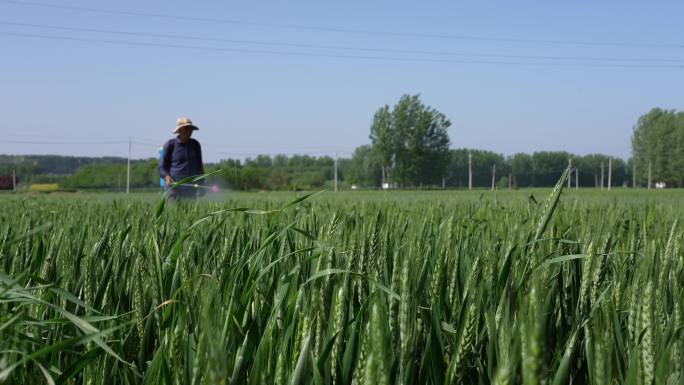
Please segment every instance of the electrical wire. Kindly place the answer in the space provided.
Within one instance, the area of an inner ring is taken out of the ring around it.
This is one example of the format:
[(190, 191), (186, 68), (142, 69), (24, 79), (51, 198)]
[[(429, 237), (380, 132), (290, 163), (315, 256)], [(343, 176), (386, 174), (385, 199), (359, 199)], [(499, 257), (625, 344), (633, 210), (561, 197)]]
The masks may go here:
[(41, 134), (3, 134), (3, 137), (20, 138), (40, 138), (63, 139), (102, 139), (124, 141), (132, 140), (153, 141), (157, 139), (122, 136), (115, 137), (109, 136), (94, 136), (72, 135), (63, 135)]
[[(91, 136), (53, 135), (27, 134), (8, 134), (4, 137), (17, 137), (63, 139), (114, 139), (111, 141), (92, 141), (82, 142), (60, 141), (42, 141), (20, 140), (0, 140), (0, 143), (40, 144), (125, 144), (130, 142), (136, 145), (160, 147), (168, 140), (134, 137), (113, 137)], [(248, 155), (256, 155), (277, 152), (283, 149), (287, 150), (288, 153), (295, 154), (294, 150), (308, 151), (313, 150), (318, 153), (351, 152), (350, 148), (334, 146), (280, 146), (276, 147), (241, 145), (234, 144), (230, 145), (217, 143), (213, 143), (202, 144), (202, 147), (219, 148), (228, 149), (232, 148), (245, 149), (258, 149), (263, 152), (256, 152), (248, 153)], [(239, 152), (234, 153), (225, 152), (231, 154), (243, 154)]]
[(120, 45), (197, 50), (223, 52), (246, 53), (303, 57), (319, 57), (343, 59), (358, 59), (391, 62), (423, 62), (457, 64), (511, 65), (520, 66), (545, 67), (584, 67), (607, 68), (643, 68), (680, 69), (684, 68), (684, 64), (675, 65), (659, 64), (637, 64), (597, 63), (551, 63), (529, 62), (501, 61), (475, 60), (456, 60), (400, 57), (372, 56), (328, 54), (320, 53), (263, 50), (228, 48), (195, 46), (174, 44), (152, 43), (74, 37), (5, 32), (0, 32), (0, 36), (54, 40), (63, 40), (93, 43), (99, 43)]
[(392, 49), (377, 47), (364, 47), (310, 44), (248, 40), (227, 39), (223, 38), (154, 33), (130, 31), (101, 29), (52, 25), (14, 22), (0, 20), (0, 25), (71, 31), (144, 37), (198, 41), (204, 41), (243, 44), (321, 49), (370, 52), (378, 52), (400, 54), (434, 55), (439, 56), (455, 56), (514, 59), (557, 60), (586, 61), (646, 62), (659, 62), (682, 63), (684, 59), (658, 58), (636, 58), (564, 56), (524, 55), (463, 52), (458, 52), (423, 50)]
[(0, 143), (11, 144), (53, 144), (76, 145), (89, 145), (120, 144), (125, 144), (129, 141), (108, 141), (86, 142), (72, 142), (74, 141), (66, 142), (44, 141), (26, 141), (8, 140), (0, 140)]
[[(334, 151), (308, 151), (304, 153), (300, 152), (285, 152), (277, 151), (270, 154), (262, 152), (251, 152), (253, 153), (245, 152), (234, 152), (212, 151), (202, 151), (205, 153), (215, 155), (241, 156), (255, 156), (266, 155), (270, 156), (283, 155), (289, 156), (298, 155), (302, 156), (311, 155), (334, 155)], [(338, 157), (340, 154), (338, 152)]]
[(257, 22), (240, 20), (198, 17), (185, 15), (181, 16), (177, 15), (119, 10), (45, 3), (33, 1), (15, 0), (0, 0), (0, 3), (12, 4), (16, 5), (57, 9), (95, 13), (177, 20), (185, 22), (189, 21), (227, 24), (297, 30), (304, 30), (324, 32), (349, 33), (369, 35), (381, 35), (399, 37), (406, 37), (440, 39), (486, 41), (510, 43), (544, 44), (567, 45), (604, 46), (659, 48), (684, 48), (684, 43), (621, 42), (597, 41), (567, 40), (535, 39), (529, 39), (502, 37), (470, 36), (466, 35), (433, 34), (423, 33), (391, 31), (357, 29), (313, 26), (289, 24)]

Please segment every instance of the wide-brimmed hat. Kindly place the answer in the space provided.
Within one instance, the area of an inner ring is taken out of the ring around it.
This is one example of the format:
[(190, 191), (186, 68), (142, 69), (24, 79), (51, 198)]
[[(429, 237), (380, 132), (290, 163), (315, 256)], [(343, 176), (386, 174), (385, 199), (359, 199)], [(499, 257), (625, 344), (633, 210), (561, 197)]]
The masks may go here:
[(199, 130), (199, 128), (195, 126), (190, 118), (185, 117), (181, 117), (177, 119), (175, 130), (174, 128), (173, 133), (178, 133), (179, 130), (183, 127), (189, 127), (193, 130)]

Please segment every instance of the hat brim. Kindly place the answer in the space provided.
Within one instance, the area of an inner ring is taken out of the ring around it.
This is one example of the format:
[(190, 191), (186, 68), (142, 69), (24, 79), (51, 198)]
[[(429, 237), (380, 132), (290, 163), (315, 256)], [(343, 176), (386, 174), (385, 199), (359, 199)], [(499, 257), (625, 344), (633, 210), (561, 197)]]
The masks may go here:
[(179, 126), (174, 129), (172, 132), (177, 134), (180, 129), (186, 127), (190, 127), (192, 131), (197, 130), (199, 130), (199, 128), (191, 124), (184, 124), (186, 125)]

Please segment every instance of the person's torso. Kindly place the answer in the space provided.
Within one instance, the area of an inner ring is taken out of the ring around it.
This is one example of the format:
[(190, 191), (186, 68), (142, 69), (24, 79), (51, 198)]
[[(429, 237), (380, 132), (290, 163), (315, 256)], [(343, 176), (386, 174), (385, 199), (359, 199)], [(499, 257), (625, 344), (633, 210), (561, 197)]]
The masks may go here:
[(197, 142), (193, 138), (186, 143), (182, 143), (181, 141), (174, 139), (174, 146), (171, 156), (170, 175), (176, 180), (190, 176), (201, 174), (201, 159), (200, 148)]

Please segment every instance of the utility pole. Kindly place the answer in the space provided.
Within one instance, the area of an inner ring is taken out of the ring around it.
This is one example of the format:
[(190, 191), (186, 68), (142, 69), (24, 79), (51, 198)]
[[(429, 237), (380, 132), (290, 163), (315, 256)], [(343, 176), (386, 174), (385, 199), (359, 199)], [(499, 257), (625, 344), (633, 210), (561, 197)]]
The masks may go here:
[(16, 169), (13, 169), (12, 174), (12, 180), (13, 192), (16, 192)]
[[(570, 189), (571, 187), (571, 174), (567, 179), (567, 188)], [(572, 165), (572, 161), (570, 157), (568, 160), (568, 168), (570, 168), (571, 170)]]
[(509, 173), (508, 183), (508, 187), (510, 191), (512, 188), (512, 174)]
[(130, 166), (131, 158), (131, 152), (132, 144), (130, 138), (129, 140), (128, 152), (127, 169), (127, 180), (126, 193), (129, 194), (130, 192), (130, 182), (131, 170)]
[(604, 163), (601, 163), (601, 168), (600, 185), (600, 189), (603, 190), (604, 186)]
[(338, 158), (337, 151), (335, 151), (334, 170), (334, 175), (335, 179), (334, 184), (334, 191), (337, 192), (338, 190)]
[(652, 164), (649, 160), (648, 175), (648, 189), (651, 189), (651, 185), (652, 179), (651, 180), (652, 172)]
[(575, 168), (575, 189), (577, 190), (579, 185), (578, 170), (578, 168)]
[(608, 169), (608, 184), (607, 189), (610, 191), (612, 183), (612, 157), (609, 158)]
[(496, 170), (496, 166), (494, 163), (492, 170), (492, 183), (491, 188), (493, 192), (495, 189), (495, 184)]
[(472, 154), (470, 151), (468, 154), (468, 176), (469, 183), (468, 181), (469, 186), (469, 190), (472, 190)]
[(442, 189), (445, 189), (445, 177), (443, 177), (442, 180)]

